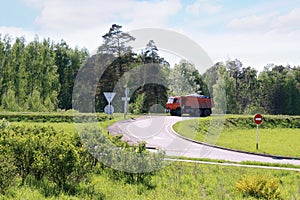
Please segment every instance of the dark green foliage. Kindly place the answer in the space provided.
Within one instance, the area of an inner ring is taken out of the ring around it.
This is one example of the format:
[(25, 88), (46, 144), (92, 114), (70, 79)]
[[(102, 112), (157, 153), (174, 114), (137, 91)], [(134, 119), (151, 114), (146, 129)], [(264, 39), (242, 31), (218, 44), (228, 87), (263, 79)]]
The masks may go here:
[[(0, 145), (0, 194), (5, 194), (7, 189), (13, 184), (17, 175), (17, 170), (15, 164), (15, 160), (14, 160), (12, 152), (8, 149), (4, 148), (4, 146)], [(1, 130), (0, 128), (0, 132), (1, 134)], [(0, 141), (1, 143), (1, 138)]]
[[(238, 114), (253, 114), (258, 113), (290, 115), (299, 115), (300, 90), (299, 67), (300, 66), (292, 68), (289, 66), (284, 67), (280, 65), (279, 66), (269, 65), (265, 67), (263, 71), (258, 74), (256, 70), (250, 67), (243, 67), (241, 62), (238, 60), (233, 61), (228, 61), (225, 63), (218, 62), (204, 74), (204, 79), (213, 97), (217, 94), (217, 105), (222, 102), (227, 105), (227, 113)], [(223, 79), (223, 91), (227, 94), (220, 98), (220, 82), (216, 84), (218, 79)], [(215, 84), (219, 87), (212, 88)]]
[(79, 50), (78, 48), (73, 49), (69, 47), (67, 43), (66, 42), (62, 40), (61, 42), (55, 45), (54, 53), (55, 55), (55, 63), (58, 68), (59, 80), (60, 86), (60, 90), (58, 96), (58, 107), (61, 109), (65, 109), (67, 110), (72, 108), (72, 96), (73, 88), (76, 76), (79, 69), (81, 65), (88, 56), (88, 53), (86, 49)]
[(76, 123), (80, 123), (82, 121), (86, 122), (90, 122), (95, 121), (95, 117), (96, 115), (98, 121), (103, 121), (107, 119), (107, 115), (103, 113), (91, 114), (76, 114), (76, 117), (74, 114), (70, 113), (65, 113), (61, 112), (63, 113), (0, 113), (0, 119), (5, 117), (8, 121), (13, 122), (57, 122), (55, 123), (64, 122), (73, 123), (76, 119)]
[(71, 109), (71, 104), (72, 90), (77, 71), (85, 59), (88, 55), (86, 50), (71, 49), (64, 41), (55, 45), (48, 39), (41, 40), (36, 36), (33, 41), (26, 44), (24, 37), (17, 38), (13, 42), (11, 37), (7, 35), (2, 39), (0, 34), (0, 108), (10, 111), (53, 111), (58, 108), (65, 109)]
[(131, 111), (135, 113), (146, 113), (153, 110), (158, 106), (165, 107), (165, 104), (168, 98), (167, 78), (169, 69), (169, 63), (163, 58), (159, 56), (157, 48), (154, 41), (150, 40), (146, 46), (145, 50), (141, 54), (138, 58), (139, 64), (135, 69), (130, 72), (128, 79), (127, 84), (130, 88), (134, 88), (135, 90), (131, 96), (130, 104)]
[[(1, 150), (1, 156), (10, 156), (5, 164), (1, 163), (5, 167), (9, 164), (8, 162), (12, 161), (11, 164), (16, 167), (17, 174), (22, 178), (22, 184), (24, 184), (27, 177), (31, 176), (38, 181), (44, 178), (55, 184), (55, 185), (59, 190), (68, 191), (72, 191), (89, 172), (94, 164), (94, 159), (81, 144), (79, 138), (67, 135), (62, 132), (58, 132), (54, 128), (47, 126), (30, 126), (26, 127), (22, 126), (12, 126), (11, 128), (1, 132), (0, 141), (0, 149), (5, 149), (5, 152)], [(13, 173), (11, 172), (3, 171), (7, 173)], [(15, 168), (11, 167), (12, 171)]]

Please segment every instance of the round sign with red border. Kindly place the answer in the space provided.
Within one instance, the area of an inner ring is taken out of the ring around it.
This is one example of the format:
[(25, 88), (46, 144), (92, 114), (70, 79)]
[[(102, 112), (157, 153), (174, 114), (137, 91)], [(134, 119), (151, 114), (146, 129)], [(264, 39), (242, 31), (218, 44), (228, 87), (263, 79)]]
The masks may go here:
[(260, 124), (262, 123), (263, 119), (262, 115), (261, 114), (257, 114), (254, 116), (254, 120), (255, 124), (259, 125)]

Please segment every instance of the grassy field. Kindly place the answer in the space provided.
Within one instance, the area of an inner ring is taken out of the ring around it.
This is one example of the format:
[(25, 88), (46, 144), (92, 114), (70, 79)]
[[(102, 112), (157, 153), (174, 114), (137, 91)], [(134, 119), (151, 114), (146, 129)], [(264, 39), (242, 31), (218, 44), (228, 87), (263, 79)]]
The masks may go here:
[(45, 197), (39, 185), (32, 186), (29, 182), (24, 186), (16, 186), (11, 188), (8, 192), (8, 198), (0, 197), (0, 199), (76, 199), (139, 199), (159, 199), (163, 200), (168, 199), (206, 199), (210, 200), (221, 199), (254, 199), (256, 198), (245, 196), (236, 190), (236, 183), (246, 176), (250, 177), (255, 176), (264, 177), (268, 179), (274, 179), (279, 185), (278, 189), (281, 199), (300, 199), (300, 176), (298, 172), (277, 171), (261, 169), (253, 169), (237, 167), (230, 167), (206, 165), (202, 165), (191, 163), (183, 163), (175, 162), (156, 173), (151, 182), (152, 188), (147, 188), (141, 184), (130, 184), (120, 181), (113, 180), (105, 174), (92, 174), (88, 179), (83, 182), (78, 190), (76, 195), (61, 194), (54, 196)]
[[(169, 165), (156, 172), (151, 178), (147, 186), (141, 183), (129, 183), (123, 180), (117, 180), (109, 176), (106, 170), (101, 168), (90, 173), (88, 177), (84, 179), (72, 194), (60, 192), (54, 196), (51, 192), (51, 184), (44, 181), (38, 181), (28, 178), (23, 186), (18, 178), (5, 195), (0, 195), (0, 199), (85, 199), (176, 199), (238, 199), (258, 199), (252, 196), (249, 196), (237, 190), (238, 183), (246, 177), (255, 185), (260, 185), (256, 181), (256, 177), (263, 177), (267, 180), (273, 180), (281, 199), (300, 199), (300, 172), (277, 170), (257, 169), (251, 168), (222, 166), (202, 164), (174, 162)], [(63, 134), (76, 134), (76, 125), (73, 123), (61, 122), (10, 122), (12, 126), (16, 125), (29, 126), (53, 126), (56, 130), (61, 130)], [(253, 146), (248, 148), (255, 148), (255, 130), (250, 129), (238, 130), (234, 131), (230, 125), (226, 132), (222, 132), (220, 139), (224, 134), (228, 137), (225, 141), (234, 137), (238, 138), (242, 134), (251, 138), (250, 140)], [(283, 131), (291, 130), (291, 132), (284, 132), (289, 135), (294, 135), (292, 140), (286, 140), (283, 133), (279, 130), (277, 138), (282, 136), (281, 140), (286, 141), (285, 145), (290, 145), (292, 149), (288, 150), (288, 153), (299, 147), (294, 147), (300, 137), (296, 134), (299, 129), (283, 129)], [(186, 133), (193, 133), (197, 130), (202, 133), (204, 129), (199, 129), (194, 120), (185, 122), (178, 127)], [(207, 136), (204, 134), (191, 134), (190, 137), (198, 137), (195, 139), (204, 140)], [(108, 125), (107, 120), (99, 123), (100, 129), (105, 129)], [(265, 129), (266, 138), (270, 135), (274, 135), (273, 129)], [(121, 114), (116, 116), (111, 123), (115, 121), (122, 120), (123, 116)], [(263, 144), (263, 133), (261, 133), (261, 147)], [(266, 186), (270, 188), (270, 182)], [(209, 118), (202, 119), (200, 120), (208, 120)]]
[[(300, 128), (283, 128), (279, 125), (272, 125), (276, 127), (271, 127), (268, 122), (264, 122), (264, 127), (259, 127), (259, 148), (260, 149), (256, 150), (256, 126), (252, 124), (247, 126), (248, 125), (239, 124), (239, 122), (235, 123), (233, 119), (242, 119), (235, 116), (234, 117), (230, 116), (226, 118), (225, 124), (219, 135), (215, 136), (216, 137), (213, 144), (224, 147), (246, 151), (270, 154), (296, 157), (300, 157), (300, 147), (299, 143), (300, 139)], [(195, 119), (184, 121), (179, 122), (174, 125), (174, 130), (180, 134), (186, 137), (191, 138), (195, 140), (202, 141), (210, 143), (210, 137), (212, 137), (208, 132), (209, 122), (211, 118), (201, 118), (199, 119)], [(227, 121), (231, 121), (230, 125)]]

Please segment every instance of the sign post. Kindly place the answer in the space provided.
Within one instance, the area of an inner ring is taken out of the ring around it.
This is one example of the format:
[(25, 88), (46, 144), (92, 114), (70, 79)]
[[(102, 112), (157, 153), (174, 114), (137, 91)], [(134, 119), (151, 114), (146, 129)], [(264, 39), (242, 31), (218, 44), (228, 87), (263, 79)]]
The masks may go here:
[(122, 101), (124, 101), (124, 119), (126, 119), (127, 110), (128, 106), (128, 102), (130, 101), (130, 97), (128, 97), (129, 91), (129, 90), (127, 87), (124, 92), (125, 93), (125, 97), (122, 97)]
[(113, 114), (114, 110), (114, 108), (111, 104), (111, 100), (112, 101), (116, 93), (112, 92), (104, 92), (104, 95), (107, 101), (108, 101), (108, 105), (104, 108), (104, 111), (107, 115), (108, 113), (108, 126), (110, 126), (110, 115)]
[(254, 121), (257, 126), (256, 129), (256, 150), (258, 150), (258, 125), (260, 125), (262, 123), (263, 119), (262, 115), (260, 114), (256, 114), (254, 117)]

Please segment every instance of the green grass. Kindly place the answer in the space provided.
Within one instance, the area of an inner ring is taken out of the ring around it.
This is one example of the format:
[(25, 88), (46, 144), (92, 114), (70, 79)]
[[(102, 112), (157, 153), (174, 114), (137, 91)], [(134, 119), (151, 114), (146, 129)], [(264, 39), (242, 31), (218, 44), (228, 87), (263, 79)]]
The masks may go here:
[(210, 200), (221, 199), (254, 199), (250, 197), (243, 197), (241, 193), (237, 192), (235, 188), (236, 183), (242, 179), (245, 175), (250, 176), (254, 175), (277, 179), (280, 184), (279, 187), (282, 199), (300, 199), (299, 191), (300, 187), (300, 174), (297, 172), (273, 170), (244, 168), (240, 167), (217, 166), (201, 164), (174, 162), (156, 173), (151, 182), (153, 187), (147, 189), (143, 184), (129, 184), (121, 181), (117, 181), (110, 178), (105, 174), (92, 174), (89, 179), (83, 182), (77, 190), (76, 195), (60, 194), (57, 196), (44, 197), (38, 187), (34, 188), (27, 185), (23, 186), (13, 186), (8, 192), (6, 198), (0, 195), (0, 199), (88, 199), (126, 199), (131, 200), (138, 199), (155, 199), (159, 200), (172, 199), (176, 200), (187, 199), (206, 199)]
[[(274, 128), (259, 128), (258, 137), (259, 135), (259, 148), (260, 149), (256, 150), (256, 129), (255, 124), (252, 128), (247, 126), (253, 126), (251, 125), (246, 125), (242, 124), (241, 118), (234, 117), (234, 118), (227, 116), (225, 125), (220, 133), (216, 135), (210, 134), (208, 132), (209, 123), (211, 118), (191, 119), (193, 120), (182, 121), (175, 124), (173, 128), (178, 133), (186, 137), (196, 140), (217, 145), (220, 146), (239, 150), (285, 156), (300, 157), (300, 147), (299, 143), (300, 139), (300, 128), (280, 128), (281, 125), (277, 124), (273, 124)], [(265, 127), (272, 126), (264, 122)], [(239, 119), (236, 125), (234, 119)], [(244, 117), (245, 119), (248, 117)]]
[[(76, 128), (88, 125), (96, 126), (99, 125), (100, 129), (104, 131), (105, 132), (108, 126), (108, 120), (105, 119), (105, 120), (97, 122), (78, 123), (70, 122), (34, 122), (30, 121), (26, 122), (20, 121), (22, 122), (10, 122), (11, 125), (15, 125), (34, 126), (53, 126), (55, 129), (60, 130), (64, 132), (69, 134), (73, 134), (76, 133)], [(109, 123), (111, 125), (116, 122), (124, 120), (124, 118), (123, 114), (119, 113), (117, 113), (113, 115)], [(127, 118), (131, 117), (131, 115), (128, 115)]]
[[(99, 174), (92, 173), (88, 179), (83, 181), (77, 189), (76, 193), (73, 195), (61, 193), (56, 196), (45, 197), (39, 185), (31, 185), (28, 183), (22, 186), (17, 182), (9, 190), (6, 196), (0, 196), (0, 199), (99, 199), (175, 199), (254, 199), (250, 197), (243, 197), (243, 195), (235, 190), (235, 184), (239, 181), (246, 175), (250, 176), (255, 175), (270, 178), (276, 178), (280, 183), (279, 187), (282, 199), (300, 199), (300, 176), (299, 172), (276, 170), (260, 169), (211, 165), (192, 163), (174, 162), (157, 172), (152, 178), (151, 184), (154, 186), (150, 189), (141, 184), (129, 184), (122, 181), (117, 181), (110, 178), (105, 171)], [(279, 141), (284, 140), (284, 145), (296, 145), (297, 141), (300, 141), (298, 137), (299, 129), (284, 129), (292, 131), (283, 133), (279, 127), (275, 129), (265, 129), (265, 133), (260, 130), (261, 149), (264, 142), (269, 143), (271, 136)], [(233, 137), (238, 138), (238, 136), (251, 137), (252, 148), (255, 148), (255, 129), (239, 129), (235, 131), (231, 127), (223, 131), (218, 141), (222, 141), (222, 137), (226, 141), (232, 140)], [(201, 133), (206, 129), (199, 129), (198, 119), (193, 119), (195, 120), (182, 122), (184, 124), (176, 124), (177, 128), (187, 133), (190, 137), (205, 140), (206, 135)], [(34, 122), (12, 122), (11, 125), (20, 124), (25, 126), (40, 125), (49, 125), (61, 130), (66, 134), (72, 134), (76, 133), (76, 126), (74, 123)], [(103, 129), (107, 128), (107, 121), (96, 123)], [(118, 121), (123, 119), (123, 115), (119, 114), (110, 122)], [(210, 118), (201, 118), (200, 124), (208, 123)], [(298, 147), (287, 148), (289, 153)], [(293, 139), (286, 141), (286, 135)], [(199, 130), (199, 134), (194, 134), (196, 129)], [(258, 163), (244, 163), (247, 164), (260, 164)], [(276, 149), (271, 144), (270, 148)]]
[[(282, 183), (280, 187), (283, 199), (291, 199), (295, 195), (296, 197), (299, 187), (300, 181), (300, 177), (299, 173), (267, 170), (261, 169), (249, 169), (237, 167), (212, 166), (208, 165), (202, 165), (191, 163), (181, 163), (175, 162), (158, 172), (153, 178), (152, 182), (156, 187), (153, 189), (147, 190), (140, 185), (130, 185), (117, 182), (115, 183), (105, 177), (94, 177), (94, 180), (102, 192), (107, 199), (189, 199), (244, 199), (241, 194), (235, 191), (235, 184), (245, 175), (255, 175), (278, 178)], [(110, 188), (113, 183), (114, 187)]]

